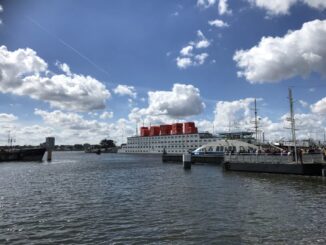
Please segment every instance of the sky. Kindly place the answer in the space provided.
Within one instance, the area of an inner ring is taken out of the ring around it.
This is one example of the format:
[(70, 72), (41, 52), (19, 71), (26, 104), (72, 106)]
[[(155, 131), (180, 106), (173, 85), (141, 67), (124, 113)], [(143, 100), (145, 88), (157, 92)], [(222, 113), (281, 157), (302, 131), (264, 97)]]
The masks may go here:
[(101, 0), (1, 0), (0, 8), (0, 145), (8, 145), (8, 132), (19, 145), (43, 143), (46, 136), (55, 136), (57, 144), (73, 144), (96, 143), (105, 138), (113, 139), (119, 144), (126, 142), (126, 138), (137, 134), (137, 127), (169, 123), (195, 121), (200, 131), (219, 132), (246, 130), (254, 130), (254, 101), (257, 100), (259, 134), (264, 133), (265, 139), (273, 141), (290, 138), (288, 88), (292, 89), (298, 138), (324, 140), (326, 125), (326, 0), (168, 0), (160, 1), (140, 0), (136, 1), (130, 0), (109, 1)]

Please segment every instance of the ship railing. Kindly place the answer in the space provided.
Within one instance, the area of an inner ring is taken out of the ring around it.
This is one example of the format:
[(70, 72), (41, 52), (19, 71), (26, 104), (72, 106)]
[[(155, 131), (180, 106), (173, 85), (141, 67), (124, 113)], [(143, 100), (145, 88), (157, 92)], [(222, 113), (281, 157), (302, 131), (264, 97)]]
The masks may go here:
[[(230, 162), (256, 163), (270, 163), (281, 164), (296, 163), (293, 155), (292, 154), (290, 155), (286, 153), (231, 153), (225, 153), (225, 161)], [(326, 163), (324, 155), (321, 153), (306, 153), (302, 155), (302, 163)], [(298, 163), (301, 163), (301, 159), (298, 155)]]

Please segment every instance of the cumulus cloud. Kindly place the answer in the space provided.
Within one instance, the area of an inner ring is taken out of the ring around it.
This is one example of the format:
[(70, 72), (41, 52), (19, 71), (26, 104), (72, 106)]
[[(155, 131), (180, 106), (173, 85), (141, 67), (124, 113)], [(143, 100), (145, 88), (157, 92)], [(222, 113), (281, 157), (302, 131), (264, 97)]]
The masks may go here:
[(113, 91), (114, 93), (122, 96), (125, 95), (129, 96), (133, 98), (136, 98), (137, 96), (137, 92), (136, 94), (134, 86), (120, 85), (118, 85)]
[(202, 65), (204, 64), (207, 57), (209, 56), (208, 53), (202, 52), (203, 53), (198, 53), (197, 49), (203, 49), (209, 47), (211, 43), (210, 42), (199, 29), (197, 32), (197, 39), (198, 40), (189, 42), (189, 44), (181, 49), (180, 51), (180, 55), (176, 59), (177, 66), (182, 69), (185, 69), (192, 66), (197, 66)]
[(254, 6), (267, 10), (267, 13), (270, 15), (275, 15), (288, 14), (289, 12), (290, 7), (296, 3), (298, 1), (296, 0), (272, 0), (274, 1), (266, 0), (249, 0), (250, 3)]
[(72, 73), (69, 66), (65, 63), (61, 63), (57, 61), (56, 64), (57, 67), (67, 75), (70, 76), (72, 75)]
[(225, 22), (222, 20), (217, 19), (207, 22), (210, 24), (208, 25), (214, 26), (219, 28), (228, 27), (230, 26)]
[(244, 125), (248, 126), (248, 119), (250, 122), (250, 119), (251, 115), (250, 115), (252, 103), (254, 103), (255, 98), (246, 98), (244, 99), (237, 100), (231, 101), (218, 101), (216, 104), (215, 113), (214, 111), (215, 116), (214, 123), (221, 131), (225, 131), (229, 129), (230, 125), (234, 126), (237, 122), (240, 125), (236, 125), (236, 127), (240, 127)]
[[(208, 131), (212, 132), (213, 126), (214, 124), (215, 132), (249, 131), (254, 132), (254, 115), (253, 108), (254, 98), (245, 98), (240, 100), (228, 101), (217, 101), (214, 113), (214, 121), (202, 120), (197, 121), (197, 125), (201, 131)], [(314, 112), (323, 112), (323, 108), (326, 113), (326, 98), (324, 102), (316, 103), (318, 110), (311, 113), (304, 114), (296, 113), (295, 118), (298, 131), (297, 132), (297, 139), (306, 139), (310, 138), (312, 134), (319, 131), (323, 131), (325, 127), (326, 118), (322, 115)], [(291, 139), (291, 134), (288, 128), (290, 127), (288, 119), (290, 113), (286, 113), (279, 118), (272, 120), (267, 117), (258, 116), (258, 135), (261, 139), (261, 133), (264, 132), (266, 139), (271, 141), (274, 140), (279, 140), (283, 138), (289, 140)], [(262, 99), (257, 99), (257, 102), (262, 101)]]
[(194, 59), (195, 61), (194, 65), (200, 65), (204, 64), (205, 61), (208, 56), (209, 56), (208, 53), (202, 53), (197, 55), (196, 55)]
[(326, 73), (326, 44), (326, 21), (316, 20), (310, 22), (304, 23), (301, 29), (294, 31), (290, 31), (283, 37), (263, 37), (259, 43), (259, 44), (247, 50), (237, 50), (233, 58), (237, 62), (237, 66), (243, 71), (238, 72), (238, 75), (245, 78), (252, 83), (276, 82), (296, 76), (307, 76), (312, 72), (316, 72), (325, 75)]
[(229, 14), (233, 13), (232, 12), (228, 7), (228, 0), (219, 0), (218, 6), (218, 10), (220, 15)]
[(197, 0), (197, 6), (203, 7), (206, 8), (213, 6), (216, 2), (216, 0)]
[(201, 7), (206, 8), (212, 7), (216, 5), (217, 2), (218, 4), (218, 11), (220, 15), (229, 14), (233, 13), (232, 12), (228, 7), (228, 0), (218, 0), (220, 1), (214, 0), (197, 0), (197, 6)]
[(193, 55), (192, 52), (194, 48), (192, 47), (194, 46), (189, 45), (181, 49), (180, 54), (183, 56), (191, 56)]
[(190, 42), (198, 49), (200, 49), (209, 47), (211, 43), (210, 42), (204, 35), (201, 30), (198, 30), (197, 33), (198, 40), (195, 42)]
[(305, 3), (309, 6), (313, 8), (319, 9), (323, 10), (326, 9), (326, 1), (324, 0), (303, 0), (304, 4)]
[(104, 112), (99, 116), (101, 120), (102, 119), (109, 119), (113, 117), (113, 112), (110, 112), (106, 111)]
[(152, 91), (148, 92), (148, 102), (149, 104), (147, 108), (134, 108), (129, 115), (129, 119), (135, 121), (141, 121), (146, 118), (157, 122), (166, 120), (170, 121), (174, 118), (181, 118), (201, 114), (206, 105), (202, 101), (199, 89), (192, 85), (180, 84), (177, 83), (173, 85), (172, 91)]
[(324, 0), (272, 0), (274, 1), (266, 0), (248, 0), (251, 5), (254, 6), (258, 7), (267, 11), (267, 14), (271, 16), (274, 15), (282, 15), (289, 14), (289, 12), (290, 8), (296, 4), (301, 3), (305, 4), (312, 8), (321, 9), (321, 10), (326, 9), (326, 1)]
[(5, 93), (9, 93), (22, 96), (28, 96), (34, 99), (46, 101), (53, 107), (66, 110), (79, 111), (86, 111), (105, 108), (105, 101), (110, 97), (110, 93), (103, 84), (94, 78), (87, 76), (71, 73), (69, 66), (66, 64), (60, 64), (59, 67), (67, 74), (59, 74), (49, 75), (48, 67), (47, 63), (41, 58), (37, 54), (34, 50), (28, 48), (24, 49), (18, 49), (14, 51), (10, 51), (4, 46), (0, 46), (0, 92)]
[(311, 105), (311, 110), (313, 113), (322, 114), (326, 114), (326, 97), (316, 102), (315, 104)]
[(104, 138), (109, 138), (115, 140), (119, 144), (124, 142), (127, 137), (135, 134), (135, 125), (125, 119), (118, 119), (115, 123), (111, 123), (99, 122), (96, 120), (89, 120), (85, 119), (83, 115), (76, 113), (67, 113), (57, 110), (50, 112), (38, 109), (35, 109), (34, 113), (42, 117), (44, 123), (47, 127), (51, 128), (54, 133), (53, 135), (58, 139), (58, 142), (64, 142), (65, 144), (86, 143), (98, 143)]
[(0, 123), (3, 122), (12, 122), (17, 120), (18, 118), (14, 115), (12, 114), (0, 113)]
[(194, 65), (192, 59), (189, 57), (177, 57), (176, 62), (177, 60), (177, 66), (182, 69), (185, 69), (189, 67)]

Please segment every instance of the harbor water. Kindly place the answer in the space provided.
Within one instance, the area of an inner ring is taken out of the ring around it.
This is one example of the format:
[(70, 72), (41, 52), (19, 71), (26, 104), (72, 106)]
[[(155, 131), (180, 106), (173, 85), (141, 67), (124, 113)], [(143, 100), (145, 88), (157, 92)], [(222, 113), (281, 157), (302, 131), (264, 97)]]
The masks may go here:
[(88, 154), (80, 152), (53, 152), (53, 162), (33, 163), (0, 163), (0, 244), (152, 244), (326, 244), (326, 179), (317, 177), (229, 172), (224, 172), (220, 166), (208, 165), (193, 165), (191, 170), (184, 170), (181, 164), (163, 164), (160, 156), (125, 155), (119, 154)]

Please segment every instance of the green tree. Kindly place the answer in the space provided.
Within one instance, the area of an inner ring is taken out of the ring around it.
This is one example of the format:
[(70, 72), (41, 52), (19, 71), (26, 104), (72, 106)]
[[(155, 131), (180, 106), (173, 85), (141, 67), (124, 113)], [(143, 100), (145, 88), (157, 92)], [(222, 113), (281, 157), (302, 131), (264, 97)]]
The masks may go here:
[(102, 140), (101, 140), (100, 144), (102, 148), (109, 148), (116, 147), (116, 146), (113, 140), (108, 139), (104, 139)]

